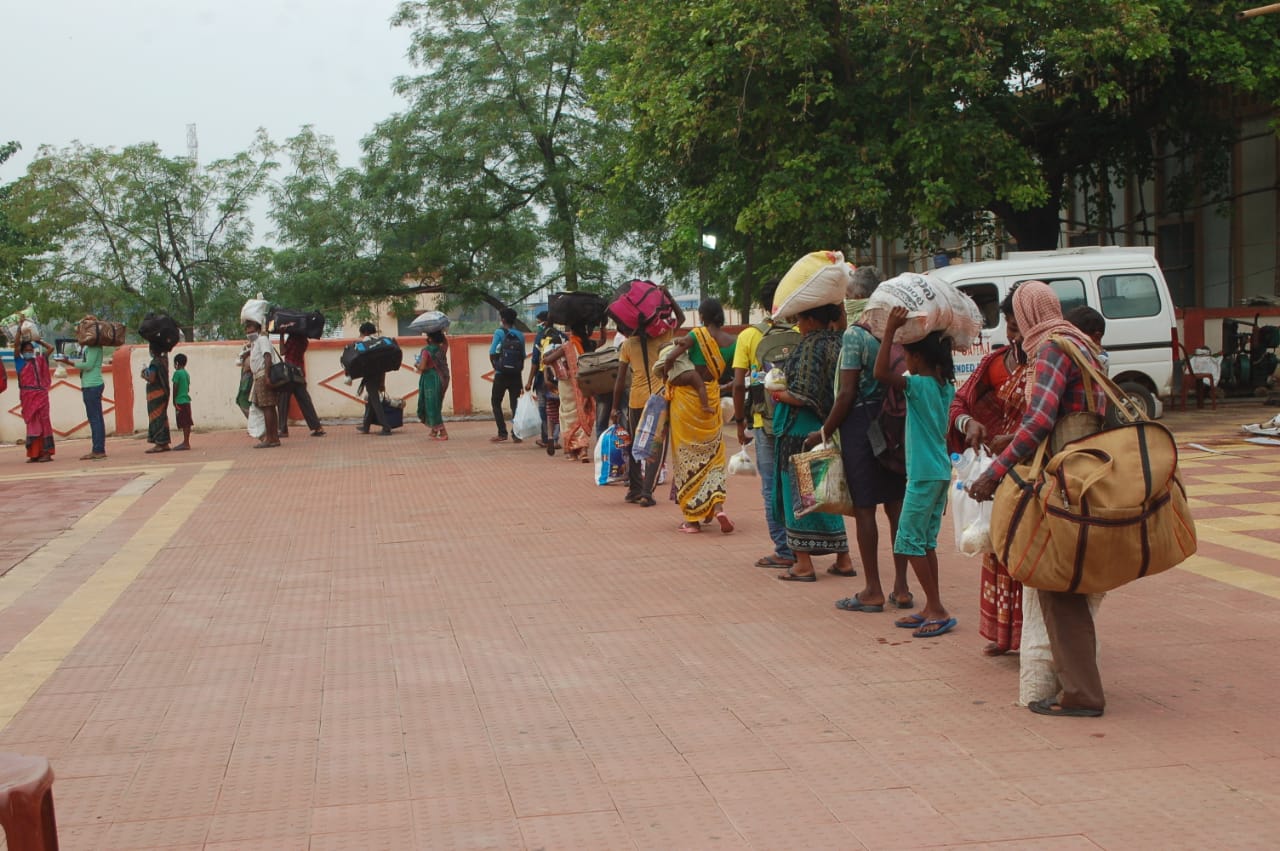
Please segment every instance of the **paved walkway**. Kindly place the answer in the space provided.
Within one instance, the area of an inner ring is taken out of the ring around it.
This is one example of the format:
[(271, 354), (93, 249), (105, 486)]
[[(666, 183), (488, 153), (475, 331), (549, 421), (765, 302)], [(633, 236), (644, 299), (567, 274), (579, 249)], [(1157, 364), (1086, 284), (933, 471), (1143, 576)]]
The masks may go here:
[(677, 535), (674, 508), (624, 505), (620, 488), (590, 485), (587, 469), (526, 445), (489, 446), (490, 424), (457, 423), (443, 445), (412, 427), (386, 439), (335, 426), (323, 440), (298, 432), (280, 451), (253, 451), (242, 433), (199, 434), (194, 452), (143, 457), (141, 441), (111, 441), (108, 463), (78, 463), (85, 446), (64, 442), (55, 464), (25, 466), (20, 449), (0, 448), (0, 476), (9, 496), (0, 547), (0, 580), (0, 749), (47, 754), (55, 764), (58, 819), (63, 848), (435, 848), (875, 848), (985, 845), (1045, 848), (1275, 848), (1280, 838), (1280, 739), (1275, 735), (1276, 651), (1280, 617), (1280, 450), (1239, 443), (1237, 425), (1275, 412), (1235, 405), (1222, 411), (1171, 415), (1199, 522), (1202, 553), (1183, 567), (1112, 594), (1099, 617), (1109, 706), (1104, 719), (1044, 719), (1016, 706), (1017, 658), (984, 658), (977, 630), (977, 563), (942, 548), (943, 590), (961, 628), (943, 639), (913, 640), (886, 615), (841, 614), (831, 604), (860, 585), (824, 574), (816, 584), (784, 584), (751, 563), (767, 551), (756, 478), (731, 480), (729, 508), (739, 527), (734, 534)]

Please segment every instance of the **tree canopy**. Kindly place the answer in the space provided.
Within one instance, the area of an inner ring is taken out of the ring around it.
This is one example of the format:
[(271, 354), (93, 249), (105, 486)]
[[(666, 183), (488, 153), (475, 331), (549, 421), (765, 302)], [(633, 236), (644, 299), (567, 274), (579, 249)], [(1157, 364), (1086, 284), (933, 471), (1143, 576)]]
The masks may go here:
[(26, 296), (49, 318), (74, 319), (87, 312), (132, 323), (148, 310), (163, 309), (175, 317), (190, 340), (197, 326), (224, 327), (235, 324), (240, 301), (260, 285), (262, 262), (255, 249), (250, 205), (263, 192), (274, 165), (274, 147), (262, 133), (249, 150), (200, 168), (189, 158), (166, 157), (155, 144), (134, 145), (120, 150), (77, 144), (62, 150), (42, 148), (25, 175), (12, 186), (4, 205), (13, 227), (47, 248), (24, 273)]

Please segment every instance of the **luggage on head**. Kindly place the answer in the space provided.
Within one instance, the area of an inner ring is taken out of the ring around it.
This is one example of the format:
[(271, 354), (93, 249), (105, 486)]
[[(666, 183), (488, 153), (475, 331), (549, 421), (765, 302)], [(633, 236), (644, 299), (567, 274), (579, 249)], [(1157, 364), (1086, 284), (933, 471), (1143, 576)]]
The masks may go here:
[(102, 320), (92, 315), (87, 315), (78, 324), (76, 330), (76, 340), (82, 346), (107, 346), (112, 347), (124, 345), (126, 338), (126, 327), (121, 323)]
[(414, 333), (429, 334), (446, 330), (452, 322), (443, 312), (436, 310), (421, 313), (407, 328)]
[(246, 300), (242, 307), (240, 318), (241, 323), (252, 321), (256, 323), (265, 330), (267, 322), (270, 306), (268, 302), (260, 297)]
[(138, 327), (138, 334), (153, 347), (165, 352), (171, 351), (181, 338), (181, 334), (176, 321), (166, 313), (162, 312), (148, 312)]
[(971, 298), (947, 282), (929, 275), (906, 273), (882, 282), (868, 300), (861, 319), (877, 339), (882, 339), (889, 312), (895, 307), (906, 307), (910, 312), (907, 321), (898, 332), (896, 341), (904, 344), (919, 341), (935, 330), (951, 340), (953, 349), (965, 349), (971, 346), (983, 327), (982, 314)]
[(667, 292), (651, 281), (634, 279), (620, 287), (607, 307), (607, 316), (613, 319), (619, 331), (629, 337), (638, 334), (651, 338), (658, 337), (677, 328), (675, 304)]
[(311, 339), (319, 339), (323, 336), (325, 324), (325, 318), (322, 312), (316, 311), (307, 312), (276, 307), (271, 309), (268, 314), (265, 329), (268, 333), (279, 334), (301, 334)]
[(771, 314), (776, 321), (793, 324), (799, 314), (810, 309), (829, 304), (842, 304), (845, 296), (847, 285), (853, 274), (853, 267), (845, 261), (843, 254), (838, 251), (818, 251), (809, 254), (796, 261), (782, 279), (775, 293)]
[(344, 349), (340, 358), (343, 369), (348, 376), (362, 379), (374, 374), (391, 372), (399, 369), (402, 362), (402, 351), (394, 339), (382, 336), (376, 336), (367, 341), (363, 340), (350, 343)]
[(601, 347), (593, 352), (583, 354), (578, 357), (578, 369), (577, 382), (583, 392), (591, 395), (612, 394), (620, 365), (618, 349), (611, 347)]
[(551, 323), (567, 326), (583, 325), (594, 327), (602, 325), (606, 318), (607, 305), (604, 299), (595, 293), (583, 292), (559, 292), (550, 296), (548, 303), (548, 318)]

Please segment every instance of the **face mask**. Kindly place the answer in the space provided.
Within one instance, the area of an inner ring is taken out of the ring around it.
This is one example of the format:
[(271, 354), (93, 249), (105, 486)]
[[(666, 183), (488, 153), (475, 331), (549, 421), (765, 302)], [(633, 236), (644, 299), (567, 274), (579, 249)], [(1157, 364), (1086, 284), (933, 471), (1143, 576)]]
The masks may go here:
[(246, 335), (247, 340), (251, 342), (256, 340), (259, 336), (259, 332), (248, 332)]
[(848, 324), (855, 324), (860, 321), (868, 299), (845, 299), (844, 303)]

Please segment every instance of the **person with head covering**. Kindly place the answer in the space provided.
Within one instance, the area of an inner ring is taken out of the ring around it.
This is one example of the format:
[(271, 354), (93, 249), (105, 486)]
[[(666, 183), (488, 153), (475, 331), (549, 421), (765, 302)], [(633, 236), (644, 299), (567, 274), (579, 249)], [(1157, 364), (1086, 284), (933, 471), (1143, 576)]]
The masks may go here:
[(795, 564), (777, 577), (784, 581), (817, 582), (812, 556), (834, 554), (837, 560), (826, 572), (838, 576), (857, 576), (849, 555), (847, 535), (843, 515), (818, 512), (797, 515), (795, 472), (792, 456), (802, 453), (807, 436), (821, 428), (834, 403), (836, 378), (840, 356), (842, 332), (836, 328), (843, 318), (841, 306), (833, 302), (802, 310), (795, 319), (802, 337), (784, 367), (786, 389), (771, 391), (775, 404), (773, 427), (775, 442), (775, 511), (786, 527), (788, 548), (797, 556)]
[(147, 440), (152, 446), (144, 454), (153, 454), (170, 451), (171, 438), (168, 417), (168, 411), (170, 399), (170, 383), (168, 359), (168, 352), (156, 343), (150, 343), (149, 348), (151, 360), (141, 373), (145, 383), (146, 393), (146, 407), (148, 419)]
[[(954, 453), (963, 452), (966, 447), (1000, 452), (1010, 443), (1026, 409), (1026, 375), (1029, 367), (1013, 305), (1015, 287), (999, 306), (1005, 318), (1008, 345), (985, 356), (968, 379), (957, 391), (949, 411), (948, 450)], [(983, 652), (992, 656), (1019, 651), (1022, 629), (1022, 584), (1011, 577), (1006, 566), (992, 553), (986, 553), (983, 558), (980, 588), (980, 613), (979, 634), (990, 641)]]
[[(979, 501), (991, 500), (1001, 479), (1018, 463), (1030, 458), (1053, 431), (1055, 424), (1066, 414), (1090, 410), (1089, 389), (1081, 370), (1055, 338), (1063, 338), (1097, 367), (1099, 348), (1085, 333), (1064, 319), (1060, 303), (1050, 286), (1037, 280), (1021, 283), (1013, 297), (1014, 317), (1023, 337), (1023, 348), (1032, 364), (1026, 383), (1027, 410), (1015, 433), (984, 475), (970, 486), (970, 494)], [(1028, 708), (1039, 714), (1058, 716), (1102, 716), (1106, 701), (1096, 659), (1096, 634), (1088, 595), (1039, 590), (1038, 595), (1061, 688), (1060, 695), (1031, 703)], [(1106, 400), (1102, 387), (1093, 385), (1093, 410), (1104, 411)]]
[[(530, 357), (531, 363), (531, 370), (524, 387), (525, 391), (534, 393), (538, 406), (541, 428), (537, 446), (554, 452), (555, 434), (548, 434), (548, 408), (547, 377), (544, 372), (542, 361), (543, 349), (563, 341), (563, 337), (550, 321), (548, 310), (541, 310), (535, 315), (538, 325), (534, 338)], [(555, 401), (558, 411), (558, 396)]]
[(448, 434), (443, 418), (443, 399), (450, 382), (448, 359), (448, 341), (443, 329), (426, 334), (427, 343), (417, 357), (416, 368), (419, 374), (419, 392), (417, 412), (420, 420), (431, 429), (430, 437), (438, 440), (448, 440)]
[(246, 338), (250, 342), (249, 363), (253, 376), (251, 395), (252, 404), (261, 410), (265, 423), (265, 434), (253, 448), (275, 448), (280, 446), (279, 427), (278, 394), (269, 381), (269, 375), (275, 354), (268, 335), (263, 332), (261, 323), (248, 318), (244, 323)]
[(48, 363), (48, 355), (54, 348), (42, 340), (21, 340), (24, 317), (19, 313), (17, 326), (19, 330), (18, 339), (14, 352), (14, 365), (18, 380), (22, 417), (26, 426), (26, 451), (28, 463), (51, 462), (55, 453), (54, 433), (51, 425), (49, 395), (51, 384), (51, 375)]

